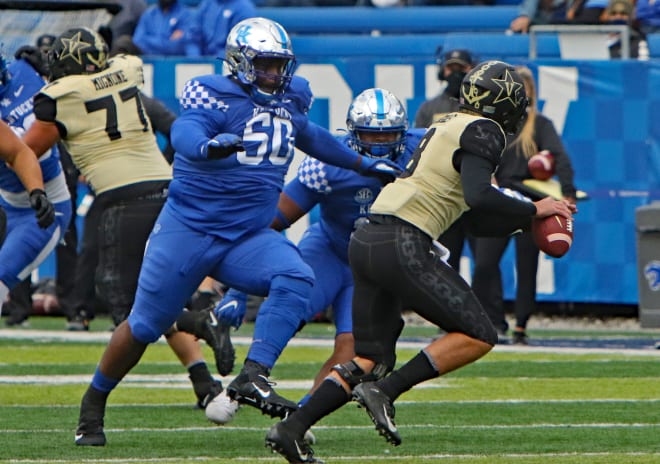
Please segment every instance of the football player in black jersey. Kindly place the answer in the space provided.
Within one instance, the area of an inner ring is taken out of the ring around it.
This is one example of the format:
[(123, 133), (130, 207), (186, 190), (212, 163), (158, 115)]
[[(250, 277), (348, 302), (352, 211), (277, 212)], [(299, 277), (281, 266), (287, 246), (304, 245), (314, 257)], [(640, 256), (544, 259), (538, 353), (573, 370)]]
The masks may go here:
[[(434, 240), (465, 212), (469, 212), (468, 223), (474, 225), (473, 234), (508, 234), (522, 227), (529, 227), (532, 218), (558, 214), (570, 218), (577, 209), (567, 202), (546, 198), (533, 203), (510, 197), (491, 185), (491, 180), (506, 144), (506, 133), (517, 133), (524, 121), (528, 102), (521, 78), (512, 66), (500, 61), (487, 61), (478, 65), (464, 78), (461, 88), (461, 110), (446, 116), (430, 127), (401, 176), (383, 188), (372, 207), (369, 222), (358, 227), (350, 241), (349, 258), (355, 282), (353, 301), (353, 329), (356, 357), (335, 367), (305, 405), (271, 428), (266, 436), (266, 444), (292, 462), (317, 462), (310, 446), (303, 441), (303, 433), (319, 420), (353, 399), (366, 409), (380, 434), (393, 445), (400, 445), (401, 438), (394, 422), (394, 400), (418, 383), (445, 374), (477, 360), (489, 352), (497, 341), (497, 333), (468, 284), (434, 252)], [(411, 309), (446, 332), (400, 368), (392, 372), (396, 360), (395, 345), (403, 327), (402, 308)]]

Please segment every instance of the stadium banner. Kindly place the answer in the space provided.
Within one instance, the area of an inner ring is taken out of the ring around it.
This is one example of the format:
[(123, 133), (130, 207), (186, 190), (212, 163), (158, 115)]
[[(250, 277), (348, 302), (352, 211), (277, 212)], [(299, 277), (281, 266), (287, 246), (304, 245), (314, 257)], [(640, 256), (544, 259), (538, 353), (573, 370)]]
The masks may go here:
[[(660, 104), (660, 61), (563, 61), (554, 59), (545, 61), (510, 61), (529, 66), (537, 79), (540, 110), (553, 121), (564, 142), (573, 162), (577, 187), (589, 194), (589, 199), (579, 203), (579, 213), (575, 218), (575, 238), (570, 252), (560, 260), (541, 255), (538, 277), (538, 300), (548, 302), (638, 304), (635, 209), (660, 198), (660, 118), (655, 113)], [(437, 67), (431, 57), (414, 54), (393, 56), (387, 50), (371, 55), (334, 55), (330, 38), (323, 48), (316, 51), (308, 47), (296, 52), (299, 64), (297, 73), (310, 81), (316, 99), (310, 113), (312, 120), (334, 131), (344, 128), (347, 108), (353, 97), (366, 88), (375, 86), (388, 88), (406, 104), (411, 124), (419, 104), (441, 91), (437, 76)], [(222, 61), (217, 59), (197, 60), (164, 58), (160, 59), (145, 58), (145, 92), (162, 100), (178, 113), (178, 96), (187, 80), (198, 75), (222, 71)], [(502, 262), (505, 298), (509, 300), (515, 297), (514, 254), (510, 246)], [(461, 274), (470, 281), (471, 262), (466, 248)], [(303, 221), (289, 235), (295, 242), (306, 225)]]

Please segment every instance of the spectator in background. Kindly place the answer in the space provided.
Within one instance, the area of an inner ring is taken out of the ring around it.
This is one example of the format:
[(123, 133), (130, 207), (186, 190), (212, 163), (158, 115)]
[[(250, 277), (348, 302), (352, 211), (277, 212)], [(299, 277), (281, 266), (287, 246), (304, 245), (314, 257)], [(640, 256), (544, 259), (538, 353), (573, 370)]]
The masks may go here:
[(255, 17), (257, 14), (255, 6), (251, 0), (203, 0), (200, 4), (197, 11), (199, 33), (200, 37), (200, 53), (204, 56), (224, 56), (226, 40), (231, 29), (239, 22), (247, 18)]
[[(629, 32), (629, 44), (630, 58), (640, 58), (640, 46), (643, 41), (645, 45), (645, 36), (634, 24), (632, 20), (632, 16), (634, 8), (632, 1), (628, 0), (610, 0), (604, 16), (603, 24), (612, 24), (627, 25)], [(609, 48), (611, 58), (621, 58), (621, 50), (622, 46), (620, 33), (614, 33), (609, 35)], [(646, 58), (648, 58), (648, 51), (646, 51)]]
[(133, 43), (146, 55), (167, 55), (196, 57), (200, 55), (200, 50), (197, 23), (194, 11), (180, 4), (178, 0), (158, 0), (157, 4), (151, 6), (141, 16), (133, 35)]
[(660, 1), (656, 0), (637, 0), (635, 4), (636, 8), (635, 18), (638, 23), (638, 27), (643, 34), (648, 34), (660, 32)]
[[(459, 97), (461, 84), (464, 77), (476, 64), (471, 52), (464, 49), (452, 49), (443, 54), (440, 46), (435, 56), (438, 64), (438, 79), (446, 85), (441, 94), (423, 103), (418, 110), (415, 119), (414, 126), (426, 128), (448, 113), (456, 112), (459, 108)], [(467, 235), (466, 227), (462, 220), (458, 219), (446, 230), (438, 240), (451, 252), (447, 263), (458, 272), (460, 268), (460, 260)]]
[(132, 36), (140, 18), (148, 6), (145, 0), (116, 0), (113, 2), (119, 4), (122, 8), (110, 21), (107, 26), (102, 26), (98, 31), (106, 42), (109, 48), (112, 48), (113, 40), (125, 35)]
[[(528, 168), (528, 158), (542, 150), (548, 150), (554, 155), (557, 173), (564, 198), (573, 205), (576, 199), (576, 189), (573, 183), (573, 170), (570, 159), (557, 132), (549, 119), (537, 111), (537, 100), (534, 79), (530, 70), (525, 67), (516, 67), (518, 74), (522, 77), (529, 100), (527, 119), (518, 137), (512, 140), (510, 136), (495, 175), (496, 183), (501, 187), (517, 190), (524, 179), (532, 178)], [(502, 283), (499, 263), (512, 236), (504, 237), (479, 237), (475, 239), (475, 265), (472, 283), (472, 288), (498, 332), (500, 342), (503, 342), (508, 329), (502, 296)], [(515, 313), (516, 323), (512, 338), (513, 344), (528, 344), (526, 325), (535, 308), (536, 292), (536, 280), (539, 251), (533, 240), (530, 230), (515, 236), (517, 285), (516, 286)], [(535, 202), (543, 197), (531, 198)]]
[(514, 32), (527, 33), (531, 25), (554, 24), (598, 24), (601, 20), (603, 11), (607, 5), (607, 0), (523, 0), (519, 9), (519, 16), (512, 20), (510, 26), (510, 30)]
[(37, 38), (36, 42), (36, 46), (44, 53), (48, 53), (54, 42), (56, 38), (54, 35), (48, 34), (43, 34)]

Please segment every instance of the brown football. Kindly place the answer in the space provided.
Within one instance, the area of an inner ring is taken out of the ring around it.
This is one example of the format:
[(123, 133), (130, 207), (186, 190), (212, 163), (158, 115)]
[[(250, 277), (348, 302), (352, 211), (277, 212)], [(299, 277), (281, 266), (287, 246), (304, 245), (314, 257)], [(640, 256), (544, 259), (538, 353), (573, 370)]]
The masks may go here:
[(534, 178), (540, 180), (549, 180), (555, 173), (555, 162), (554, 157), (548, 150), (544, 150), (532, 156), (528, 161), (528, 169)]
[(574, 235), (573, 225), (573, 221), (557, 214), (543, 218), (534, 218), (532, 222), (532, 232), (534, 241), (541, 251), (552, 257), (559, 258), (566, 254), (571, 247)]

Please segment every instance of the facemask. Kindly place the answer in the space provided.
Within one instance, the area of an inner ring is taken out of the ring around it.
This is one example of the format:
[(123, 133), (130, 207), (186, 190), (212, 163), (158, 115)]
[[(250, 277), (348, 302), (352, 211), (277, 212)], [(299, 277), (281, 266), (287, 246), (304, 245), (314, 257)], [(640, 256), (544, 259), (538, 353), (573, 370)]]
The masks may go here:
[(461, 85), (462, 82), (467, 73), (459, 71), (454, 71), (446, 78), (447, 84), (444, 92), (448, 95), (455, 98), (459, 98)]

